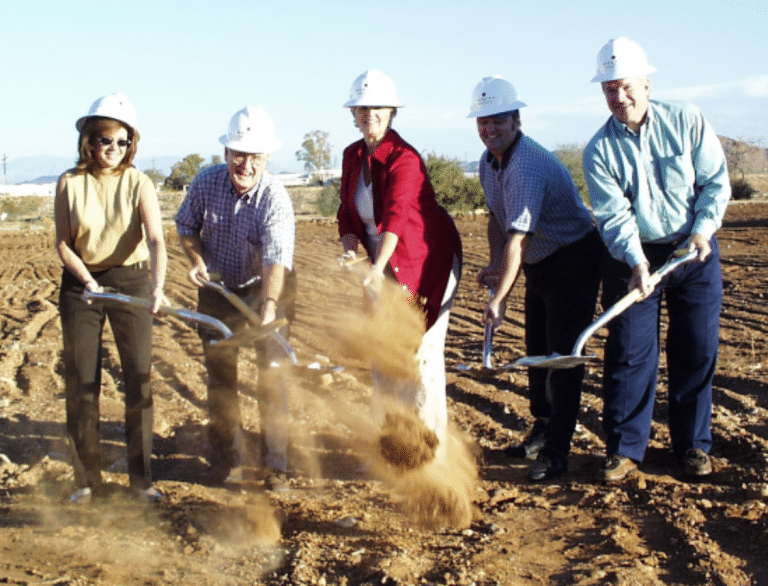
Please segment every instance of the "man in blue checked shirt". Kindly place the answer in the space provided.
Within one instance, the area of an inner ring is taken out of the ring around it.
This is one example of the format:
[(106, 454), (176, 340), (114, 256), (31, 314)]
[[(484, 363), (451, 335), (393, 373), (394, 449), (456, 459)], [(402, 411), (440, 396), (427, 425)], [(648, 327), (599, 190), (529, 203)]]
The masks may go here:
[[(604, 426), (607, 433), (607, 458), (600, 474), (604, 481), (620, 481), (642, 462), (650, 434), (659, 361), (658, 337), (662, 293), (666, 298), (669, 326), (666, 344), (669, 394), (669, 425), (673, 451), (687, 475), (696, 477), (710, 474), (712, 382), (717, 360), (722, 287), (718, 242), (714, 235), (721, 224), (731, 193), (724, 154), (718, 137), (697, 108), (689, 104), (650, 101), (651, 82), (647, 75), (657, 70), (649, 64), (640, 45), (624, 37), (609, 41), (598, 54), (597, 73), (592, 81), (600, 83), (612, 116), (588, 143), (584, 153), (584, 168), (594, 214), (610, 254), (604, 270), (603, 303), (607, 307), (634, 288), (640, 289), (643, 298), (610, 323), (605, 351), (604, 382)], [(649, 281), (650, 275), (678, 249), (698, 252), (696, 260), (668, 275), (655, 290)]]
[[(591, 217), (567, 169), (554, 155), (521, 132), (519, 108), (524, 107), (511, 83), (498, 77), (486, 77), (476, 86), (469, 116), (476, 118), (479, 136), (487, 149), (481, 157), (479, 173), (489, 208), (488, 236), (491, 262), (478, 275), (478, 281), (492, 280), (497, 283), (495, 295), (484, 310), (483, 321), (491, 320), (495, 328), (501, 326), (508, 298), (522, 269), (526, 277), (525, 306), (526, 350), (529, 356), (558, 354), (569, 355), (580, 334), (592, 321), (599, 286), (601, 262), (604, 248)], [(575, 368), (555, 370), (529, 369), (530, 409), (535, 421), (532, 431), (524, 442), (507, 450), (508, 457), (535, 458), (527, 473), (531, 481), (547, 480), (566, 474), (568, 467), (568, 455), (579, 410), (584, 366)]]
[[(219, 139), (225, 147), (225, 163), (202, 171), (194, 180), (175, 218), (178, 235), (192, 266), (188, 274), (190, 281), (199, 288), (198, 311), (224, 321), (234, 332), (246, 325), (246, 317), (217, 291), (205, 288), (205, 283), (215, 277), (258, 312), (262, 326), (282, 317), (294, 320), (296, 279), (292, 270), (295, 236), (295, 219), (290, 196), (277, 178), (265, 170), (270, 154), (280, 147), (271, 118), (262, 108), (245, 107), (232, 117), (227, 134)], [(210, 332), (200, 329), (208, 375), (209, 437), (212, 447), (211, 480), (217, 482), (242, 480), (243, 438), (237, 388), (237, 348), (212, 345)], [(267, 487), (273, 490), (287, 489), (288, 399), (285, 388), (271, 365), (283, 352), (265, 340), (256, 344), (258, 368), (257, 394), (262, 430), (261, 454), (267, 473)]]

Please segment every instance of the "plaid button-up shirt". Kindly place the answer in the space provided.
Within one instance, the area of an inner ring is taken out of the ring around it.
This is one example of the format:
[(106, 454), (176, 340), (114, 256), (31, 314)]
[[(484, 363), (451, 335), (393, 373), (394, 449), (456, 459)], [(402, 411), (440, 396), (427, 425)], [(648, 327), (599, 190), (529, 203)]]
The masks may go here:
[(560, 248), (581, 239), (594, 229), (592, 216), (581, 199), (578, 191), (568, 171), (556, 156), (530, 138), (521, 134), (506, 152), (500, 166), (488, 150), (480, 160), (479, 177), (486, 195), (488, 208), (504, 232), (521, 232), (531, 234), (531, 239), (526, 251), (524, 262), (530, 264), (539, 262)]
[(227, 287), (234, 288), (250, 284), (262, 275), (262, 267), (280, 264), (291, 271), (295, 242), (295, 218), (292, 203), (284, 186), (273, 174), (264, 171), (257, 186), (242, 196), (238, 196), (231, 181), (226, 165), (217, 165), (202, 172), (196, 177), (175, 217), (177, 231), (180, 236), (199, 236), (203, 245), (203, 256), (209, 273), (219, 273)]

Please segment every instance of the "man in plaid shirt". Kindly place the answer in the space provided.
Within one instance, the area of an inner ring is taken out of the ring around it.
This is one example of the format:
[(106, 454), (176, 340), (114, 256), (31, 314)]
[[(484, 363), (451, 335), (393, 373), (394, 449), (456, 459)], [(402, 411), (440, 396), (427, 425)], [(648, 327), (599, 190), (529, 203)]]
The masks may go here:
[[(234, 292), (258, 313), (262, 326), (285, 316), (290, 323), (294, 317), (296, 278), (292, 269), (295, 235), (295, 219), (290, 196), (277, 178), (265, 170), (270, 154), (282, 146), (275, 136), (272, 120), (262, 108), (245, 107), (232, 117), (227, 134), (219, 139), (225, 147), (225, 163), (206, 169), (195, 178), (175, 218), (178, 235), (192, 266), (188, 274), (190, 281), (199, 288), (198, 311), (222, 320), (234, 331), (246, 326), (246, 317), (218, 292), (205, 288), (206, 282), (215, 279)], [(212, 445), (211, 480), (217, 482), (241, 480), (244, 449), (237, 389), (237, 348), (213, 345), (210, 332), (200, 329), (208, 375), (209, 439)], [(288, 403), (286, 390), (270, 366), (282, 351), (273, 343), (263, 341), (256, 344), (258, 372), (257, 393), (262, 431), (261, 453), (264, 467), (268, 470), (267, 485), (272, 490), (287, 489)]]
[[(495, 294), (484, 310), (483, 322), (491, 321), (496, 329), (503, 322), (507, 298), (522, 271), (525, 275), (525, 342), (528, 355), (570, 354), (580, 334), (592, 321), (600, 279), (600, 265), (604, 249), (589, 211), (584, 204), (567, 169), (552, 153), (522, 133), (519, 109), (525, 106), (510, 83), (500, 77), (487, 77), (476, 86), (470, 116), (476, 118), (479, 136), (487, 149), (480, 159), (479, 174), (489, 208), (488, 236), (491, 256), (489, 264), (479, 272), (478, 279), (496, 281)], [(530, 410), (536, 421), (529, 437), (522, 444), (506, 450), (509, 457), (537, 458), (528, 471), (529, 480), (546, 480), (566, 474), (568, 467), (567, 457), (579, 410), (584, 366), (568, 369), (529, 369)]]

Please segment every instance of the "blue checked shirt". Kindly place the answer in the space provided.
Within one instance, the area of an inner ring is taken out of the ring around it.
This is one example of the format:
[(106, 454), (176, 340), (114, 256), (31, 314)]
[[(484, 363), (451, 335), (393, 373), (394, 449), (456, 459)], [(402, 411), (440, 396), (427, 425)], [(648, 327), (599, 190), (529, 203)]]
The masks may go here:
[(647, 260), (641, 247), (643, 243), (670, 243), (696, 232), (709, 239), (721, 225), (731, 192), (724, 153), (719, 139), (698, 108), (689, 104), (650, 101), (647, 119), (637, 134), (612, 116), (585, 147), (583, 162), (592, 205), (602, 236), (612, 256), (632, 267)]
[(488, 207), (504, 232), (526, 232), (531, 236), (523, 261), (528, 264), (533, 264), (541, 261), (562, 247), (582, 239), (595, 227), (589, 211), (584, 204), (568, 171), (556, 156), (535, 141), (521, 134), (505, 153), (501, 166), (487, 149), (480, 160), (479, 175), (486, 197)]
[(203, 246), (203, 257), (209, 272), (221, 274), (224, 284), (231, 288), (250, 284), (262, 275), (262, 267), (279, 264), (290, 270), (292, 266), (295, 242), (295, 219), (292, 203), (286, 189), (275, 176), (265, 171), (256, 187), (239, 198), (235, 191), (226, 165), (217, 165), (201, 172), (194, 180), (175, 218), (177, 231), (180, 236), (200, 236)]

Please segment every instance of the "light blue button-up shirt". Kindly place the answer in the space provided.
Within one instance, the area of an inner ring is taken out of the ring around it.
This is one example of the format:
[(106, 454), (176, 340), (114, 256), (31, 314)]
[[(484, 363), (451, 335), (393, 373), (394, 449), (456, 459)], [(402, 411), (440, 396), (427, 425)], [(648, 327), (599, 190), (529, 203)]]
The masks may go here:
[(671, 242), (697, 232), (709, 240), (721, 225), (731, 193), (724, 152), (717, 136), (698, 108), (690, 104), (650, 101), (646, 120), (637, 134), (612, 116), (590, 141), (584, 151), (583, 164), (592, 207), (602, 236), (612, 256), (627, 263), (631, 267), (647, 260), (640, 244)]

